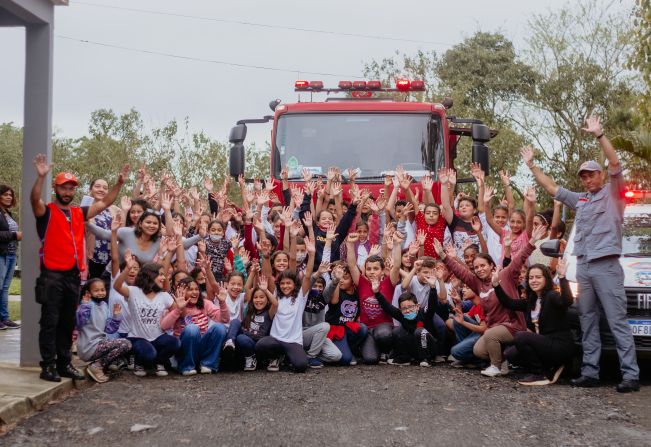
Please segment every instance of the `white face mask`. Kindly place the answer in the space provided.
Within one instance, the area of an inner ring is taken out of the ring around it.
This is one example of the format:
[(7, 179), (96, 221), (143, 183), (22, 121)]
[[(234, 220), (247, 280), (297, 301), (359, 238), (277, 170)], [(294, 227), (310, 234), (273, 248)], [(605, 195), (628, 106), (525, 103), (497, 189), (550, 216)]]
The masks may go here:
[(303, 253), (297, 253), (296, 258), (296, 259), (298, 263), (302, 263), (306, 258), (307, 257), (307, 253), (305, 252), (301, 252)]
[(220, 241), (223, 237), (222, 235), (210, 235), (210, 240), (214, 242)]

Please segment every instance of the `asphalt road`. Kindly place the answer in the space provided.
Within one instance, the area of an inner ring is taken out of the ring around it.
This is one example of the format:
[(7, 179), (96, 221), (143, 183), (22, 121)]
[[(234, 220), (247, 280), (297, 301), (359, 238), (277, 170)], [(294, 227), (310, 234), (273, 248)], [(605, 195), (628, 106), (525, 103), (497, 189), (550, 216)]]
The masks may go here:
[[(598, 389), (572, 389), (566, 382), (547, 387), (522, 387), (511, 377), (491, 379), (480, 376), (478, 371), (454, 369), (446, 365), (428, 368), (385, 366), (331, 367), (299, 375), (288, 372), (223, 373), (186, 378), (174, 374), (164, 378), (149, 377), (140, 379), (126, 372), (111, 382), (86, 389), (23, 422), (0, 439), (0, 445), (61, 446), (77, 445), (162, 446), (202, 445), (221, 446), (399, 445), (504, 446), (646, 446), (651, 444), (651, 381), (647, 378), (641, 392), (627, 395), (616, 394), (613, 380)], [(138, 432), (129, 431), (135, 424), (155, 426)]]

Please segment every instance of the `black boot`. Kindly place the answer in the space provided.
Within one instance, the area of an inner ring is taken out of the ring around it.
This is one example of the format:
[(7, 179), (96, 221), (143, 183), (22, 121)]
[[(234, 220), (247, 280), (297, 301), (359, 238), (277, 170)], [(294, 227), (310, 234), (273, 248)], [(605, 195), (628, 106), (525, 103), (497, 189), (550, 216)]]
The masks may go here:
[(576, 387), (590, 388), (599, 386), (600, 383), (598, 379), (586, 376), (580, 376), (579, 378), (573, 379), (570, 382), (571, 386)]
[(42, 365), (42, 371), (40, 374), (40, 379), (53, 382), (61, 382), (61, 378), (54, 364), (50, 364), (48, 365)]
[(58, 368), (58, 373), (59, 373), (61, 377), (65, 377), (70, 378), (74, 380), (85, 380), (85, 376), (78, 371), (72, 364), (69, 364), (62, 368)]
[(626, 379), (619, 383), (616, 387), (616, 391), (622, 393), (626, 393), (635, 391), (639, 391), (640, 389), (639, 381), (637, 380), (626, 380)]

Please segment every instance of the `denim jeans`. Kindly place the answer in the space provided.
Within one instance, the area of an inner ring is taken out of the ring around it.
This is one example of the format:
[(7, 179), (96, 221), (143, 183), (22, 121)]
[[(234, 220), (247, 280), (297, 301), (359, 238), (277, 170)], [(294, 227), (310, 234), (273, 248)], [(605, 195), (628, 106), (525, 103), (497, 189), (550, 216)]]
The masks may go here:
[(357, 350), (366, 337), (368, 332), (367, 327), (363, 324), (360, 323), (360, 330), (356, 333), (347, 327), (345, 327), (345, 336), (340, 340), (335, 340), (334, 344), (341, 352), (340, 364), (347, 366), (351, 363), (353, 356), (352, 350)]
[[(481, 335), (480, 333), (474, 332), (458, 323), (454, 320), (453, 326), (457, 339), (458, 343), (451, 348), (451, 355), (458, 360), (462, 362), (476, 362), (480, 360), (474, 356), (473, 351), (474, 345)], [(464, 315), (464, 320), (472, 324), (477, 324), (476, 321)]]
[(236, 337), (242, 332), (241, 329), (242, 324), (240, 320), (238, 319), (234, 319), (230, 321), (226, 337), (226, 340), (231, 340), (235, 341)]
[(9, 319), (8, 306), (8, 293), (10, 284), (12, 280), (16, 262), (16, 255), (6, 255), (4, 256), (0, 256), (0, 322), (5, 321)]
[(246, 357), (250, 357), (255, 355), (256, 340), (253, 339), (247, 335), (242, 333), (237, 336), (235, 340), (236, 349), (242, 356)]
[(195, 369), (201, 366), (205, 366), (209, 368), (214, 372), (218, 371), (219, 362), (222, 346), (226, 336), (226, 329), (224, 325), (219, 322), (210, 326), (202, 336), (199, 327), (194, 324), (190, 324), (185, 327), (180, 335), (181, 349), (177, 354), (178, 366), (178, 371), (183, 372)]
[(179, 351), (181, 344), (180, 340), (173, 336), (165, 333), (160, 336), (151, 342), (142, 338), (129, 338), (132, 344), (136, 364), (145, 367), (152, 367), (156, 364), (163, 364), (171, 357)]

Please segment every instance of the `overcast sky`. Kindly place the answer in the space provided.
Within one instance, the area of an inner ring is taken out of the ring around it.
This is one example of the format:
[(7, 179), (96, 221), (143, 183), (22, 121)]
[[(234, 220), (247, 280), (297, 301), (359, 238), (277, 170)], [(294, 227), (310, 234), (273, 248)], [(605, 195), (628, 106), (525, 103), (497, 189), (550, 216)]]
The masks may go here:
[[(390, 56), (397, 49), (406, 52), (432, 49), (442, 52), (477, 31), (500, 31), (521, 47), (527, 35), (527, 19), (533, 14), (561, 7), (567, 0), (524, 1), (520, 0), (412, 1), (353, 1), (331, 0), (326, 2), (277, 0), (273, 1), (145, 0), (70, 0), (70, 7), (56, 7), (53, 122), (56, 132), (67, 137), (86, 134), (90, 113), (97, 108), (111, 108), (120, 114), (134, 107), (141, 112), (147, 126), (161, 126), (170, 120), (188, 117), (193, 130), (203, 129), (213, 138), (226, 140), (230, 128), (238, 119), (260, 117), (269, 113), (268, 102), (276, 97), (288, 102), (294, 101), (293, 83), (296, 79), (323, 80), (327, 87), (351, 76), (361, 76), (363, 62)], [(0, 55), (2, 59), (0, 99), (0, 122), (13, 122), (22, 126), (23, 110), (24, 30), (19, 28), (0, 28)], [(284, 69), (291, 72), (246, 68), (139, 53), (65, 39), (61, 36), (113, 45), (203, 59)], [(314, 29), (419, 41), (411, 42), (289, 30), (281, 27)], [(271, 127), (250, 128), (248, 142), (265, 143)], [(162, 12), (166, 15), (100, 7), (91, 5), (105, 5)], [(268, 27), (228, 23), (234, 21), (273, 25)], [(173, 16), (168, 13), (202, 17), (210, 20)], [(332, 76), (306, 74), (307, 71), (336, 74)]]

